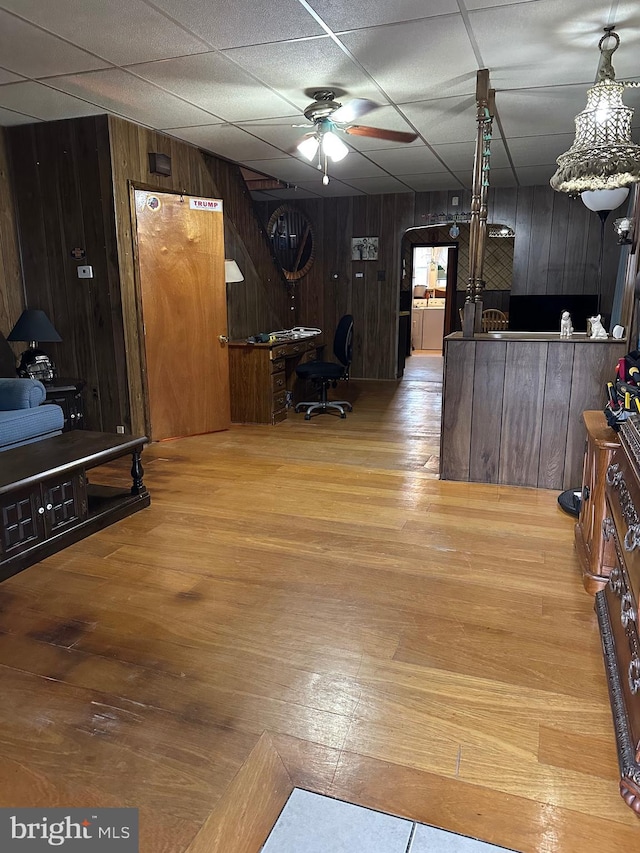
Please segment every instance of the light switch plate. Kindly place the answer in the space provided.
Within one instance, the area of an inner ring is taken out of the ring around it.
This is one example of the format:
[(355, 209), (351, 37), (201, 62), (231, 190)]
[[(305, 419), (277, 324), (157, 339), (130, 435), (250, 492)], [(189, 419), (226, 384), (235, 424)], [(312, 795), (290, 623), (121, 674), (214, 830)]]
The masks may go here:
[(78, 266), (77, 271), (78, 278), (93, 278), (93, 270), (92, 266)]

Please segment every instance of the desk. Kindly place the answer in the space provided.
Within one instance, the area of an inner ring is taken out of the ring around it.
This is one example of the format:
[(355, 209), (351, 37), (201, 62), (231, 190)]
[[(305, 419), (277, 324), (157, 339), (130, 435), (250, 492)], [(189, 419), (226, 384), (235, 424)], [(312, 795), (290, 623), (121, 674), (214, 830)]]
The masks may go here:
[(301, 402), (306, 384), (297, 378), (295, 368), (300, 364), (321, 358), (323, 346), (317, 342), (320, 336), (315, 337), (283, 342), (256, 344), (249, 344), (245, 341), (232, 341), (228, 342), (231, 407), (231, 420), (235, 423), (262, 423), (275, 424), (287, 419), (287, 398), (289, 392), (292, 403)]

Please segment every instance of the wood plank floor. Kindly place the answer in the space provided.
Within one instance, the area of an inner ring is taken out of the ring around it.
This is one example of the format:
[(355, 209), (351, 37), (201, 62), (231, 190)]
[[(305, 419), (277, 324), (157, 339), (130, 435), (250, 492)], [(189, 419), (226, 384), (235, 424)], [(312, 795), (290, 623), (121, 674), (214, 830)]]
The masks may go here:
[[(582, 588), (573, 546), (573, 521), (558, 509), (556, 492), (438, 481), (437, 462), (440, 423), (441, 359), (412, 357), (402, 383), (353, 382), (339, 391), (354, 400), (354, 412), (347, 418), (294, 416), (276, 427), (236, 426), (227, 432), (153, 445), (143, 454), (152, 506), (0, 584), (1, 747), (0, 801), (1, 805), (139, 806), (143, 853), (256, 853), (293, 784), (530, 853), (611, 852), (638, 847), (640, 825), (618, 795), (614, 736), (592, 600)], [(127, 465), (101, 470), (103, 482), (128, 479)]]

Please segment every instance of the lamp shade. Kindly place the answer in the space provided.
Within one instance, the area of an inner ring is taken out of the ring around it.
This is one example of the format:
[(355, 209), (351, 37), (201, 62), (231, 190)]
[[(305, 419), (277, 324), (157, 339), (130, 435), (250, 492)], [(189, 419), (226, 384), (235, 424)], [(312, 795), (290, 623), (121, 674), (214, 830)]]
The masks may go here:
[[(599, 42), (601, 55), (596, 84), (588, 90), (586, 108), (575, 117), (576, 132), (574, 141), (569, 150), (557, 158), (558, 169), (549, 181), (553, 189), (575, 196), (589, 190), (611, 190), (628, 186), (640, 180), (640, 146), (634, 143), (631, 135), (633, 110), (624, 104), (622, 98), (625, 87), (632, 84), (616, 81), (611, 57), (621, 41), (611, 27), (605, 27), (606, 34)], [(610, 38), (615, 42), (613, 47), (605, 48), (605, 44)]]
[(595, 212), (606, 211), (610, 212), (620, 206), (627, 198), (629, 191), (628, 186), (615, 189), (605, 189), (585, 191), (581, 193), (581, 198), (585, 206), (589, 209)]
[(24, 310), (7, 338), (8, 341), (36, 342), (61, 342), (62, 339), (55, 329), (44, 311), (36, 309), (27, 309)]
[(231, 259), (225, 259), (225, 282), (227, 283), (244, 281), (244, 277), (235, 260)]

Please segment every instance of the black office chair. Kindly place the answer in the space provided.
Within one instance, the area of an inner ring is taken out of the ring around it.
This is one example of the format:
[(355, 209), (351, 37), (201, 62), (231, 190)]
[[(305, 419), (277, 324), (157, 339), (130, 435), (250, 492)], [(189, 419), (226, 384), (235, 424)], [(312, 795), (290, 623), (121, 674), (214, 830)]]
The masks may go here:
[(296, 414), (306, 407), (305, 419), (310, 420), (312, 412), (325, 413), (334, 410), (338, 411), (341, 418), (346, 418), (346, 410), (352, 411), (352, 404), (347, 401), (327, 401), (327, 393), (329, 386), (336, 387), (338, 380), (349, 378), (349, 369), (352, 358), (353, 330), (353, 316), (345, 315), (340, 319), (334, 336), (333, 353), (340, 363), (321, 361), (312, 361), (299, 365), (296, 369), (297, 376), (303, 379), (312, 381), (319, 389), (320, 399), (312, 402), (301, 402), (295, 405)]

